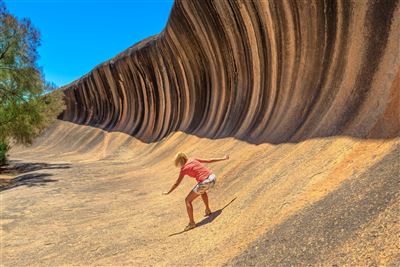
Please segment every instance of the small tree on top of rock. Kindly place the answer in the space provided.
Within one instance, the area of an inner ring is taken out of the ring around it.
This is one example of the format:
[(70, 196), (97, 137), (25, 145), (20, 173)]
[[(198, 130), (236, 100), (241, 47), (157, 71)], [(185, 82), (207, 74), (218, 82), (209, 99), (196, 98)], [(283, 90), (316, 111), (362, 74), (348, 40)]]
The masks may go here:
[(6, 153), (11, 142), (19, 144), (31, 144), (34, 139), (61, 113), (64, 107), (62, 92), (58, 90), (54, 90), (56, 87), (48, 83), (44, 79), (41, 70), (36, 63), (38, 57), (37, 48), (40, 44), (40, 35), (37, 29), (34, 28), (29, 19), (26, 18), (19, 20), (8, 12), (4, 3), (0, 2), (0, 165), (5, 164), (6, 157)]

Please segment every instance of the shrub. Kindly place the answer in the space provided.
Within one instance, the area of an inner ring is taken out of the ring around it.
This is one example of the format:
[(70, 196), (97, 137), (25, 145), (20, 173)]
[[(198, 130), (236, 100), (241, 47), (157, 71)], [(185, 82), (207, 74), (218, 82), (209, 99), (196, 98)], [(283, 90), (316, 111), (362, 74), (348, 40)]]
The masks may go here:
[(5, 164), (6, 162), (7, 156), (7, 152), (9, 148), (8, 144), (4, 142), (0, 142), (0, 166)]

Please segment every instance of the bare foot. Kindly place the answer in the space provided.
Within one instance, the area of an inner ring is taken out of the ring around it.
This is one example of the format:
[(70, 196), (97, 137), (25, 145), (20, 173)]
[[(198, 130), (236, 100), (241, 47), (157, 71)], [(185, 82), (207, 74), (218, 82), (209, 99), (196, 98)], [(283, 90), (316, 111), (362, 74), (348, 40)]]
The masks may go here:
[(185, 227), (184, 231), (187, 231), (192, 229), (196, 227), (196, 224), (193, 222), (191, 222)]
[(210, 213), (212, 213), (210, 209), (206, 209), (205, 211), (205, 215), (203, 216), (208, 216), (212, 214)]

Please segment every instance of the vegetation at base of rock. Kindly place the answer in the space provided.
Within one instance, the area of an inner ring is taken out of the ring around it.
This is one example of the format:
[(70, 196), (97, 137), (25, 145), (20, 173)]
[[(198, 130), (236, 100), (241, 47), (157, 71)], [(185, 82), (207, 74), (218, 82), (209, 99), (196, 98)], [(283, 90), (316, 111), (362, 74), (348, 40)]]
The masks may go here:
[(60, 114), (64, 107), (63, 99), (63, 95), (61, 91), (55, 90), (55, 86), (45, 81), (42, 71), (36, 62), (38, 58), (37, 48), (40, 44), (40, 32), (32, 25), (30, 20), (25, 18), (19, 19), (9, 13), (4, 3), (0, 3), (0, 165), (5, 164), (7, 151), (10, 143), (17, 144), (29, 144)]
[(6, 154), (8, 150), (8, 145), (5, 143), (0, 143), (0, 166), (5, 164), (6, 162)]

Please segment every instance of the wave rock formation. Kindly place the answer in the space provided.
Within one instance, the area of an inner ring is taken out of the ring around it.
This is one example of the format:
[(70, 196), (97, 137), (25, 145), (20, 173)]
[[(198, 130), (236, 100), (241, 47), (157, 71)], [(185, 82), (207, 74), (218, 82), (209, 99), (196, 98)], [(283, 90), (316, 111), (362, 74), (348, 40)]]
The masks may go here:
[(398, 136), (400, 130), (399, 115), (399, 72), (400, 60), (399, 1), (384, 1), (176, 1), (164, 31), (133, 46), (109, 61), (98, 66), (84, 77), (65, 87), (67, 108), (62, 118), (75, 123), (93, 126), (110, 131), (124, 132), (147, 142), (158, 141), (175, 130), (210, 138), (233, 137), (253, 143), (270, 143), (295, 142), (309, 138), (337, 135), (345, 135), (362, 138), (384, 138)]
[[(6, 266), (98, 265), (103, 266), (398, 266), (400, 261), (399, 239), (400, 235), (400, 115), (400, 0), (297, 1), (293, 0), (183, 0), (175, 2), (167, 26), (161, 34), (144, 40), (99, 66), (82, 78), (64, 87), (67, 107), (60, 120), (53, 125), (29, 148), (13, 148), (11, 155), (16, 164), (34, 172), (24, 173), (14, 178), (6, 185), (0, 184), (1, 241), (2, 263)], [(171, 196), (162, 195), (175, 181), (179, 170), (173, 166), (173, 157), (179, 151), (185, 151), (191, 156), (209, 158), (231, 155), (229, 160), (208, 165), (217, 174), (217, 184), (208, 192), (213, 215), (203, 218), (204, 207), (201, 200), (194, 201), (194, 215), (198, 227), (188, 232), (181, 232), (187, 222), (185, 198), (196, 182), (186, 177)]]

